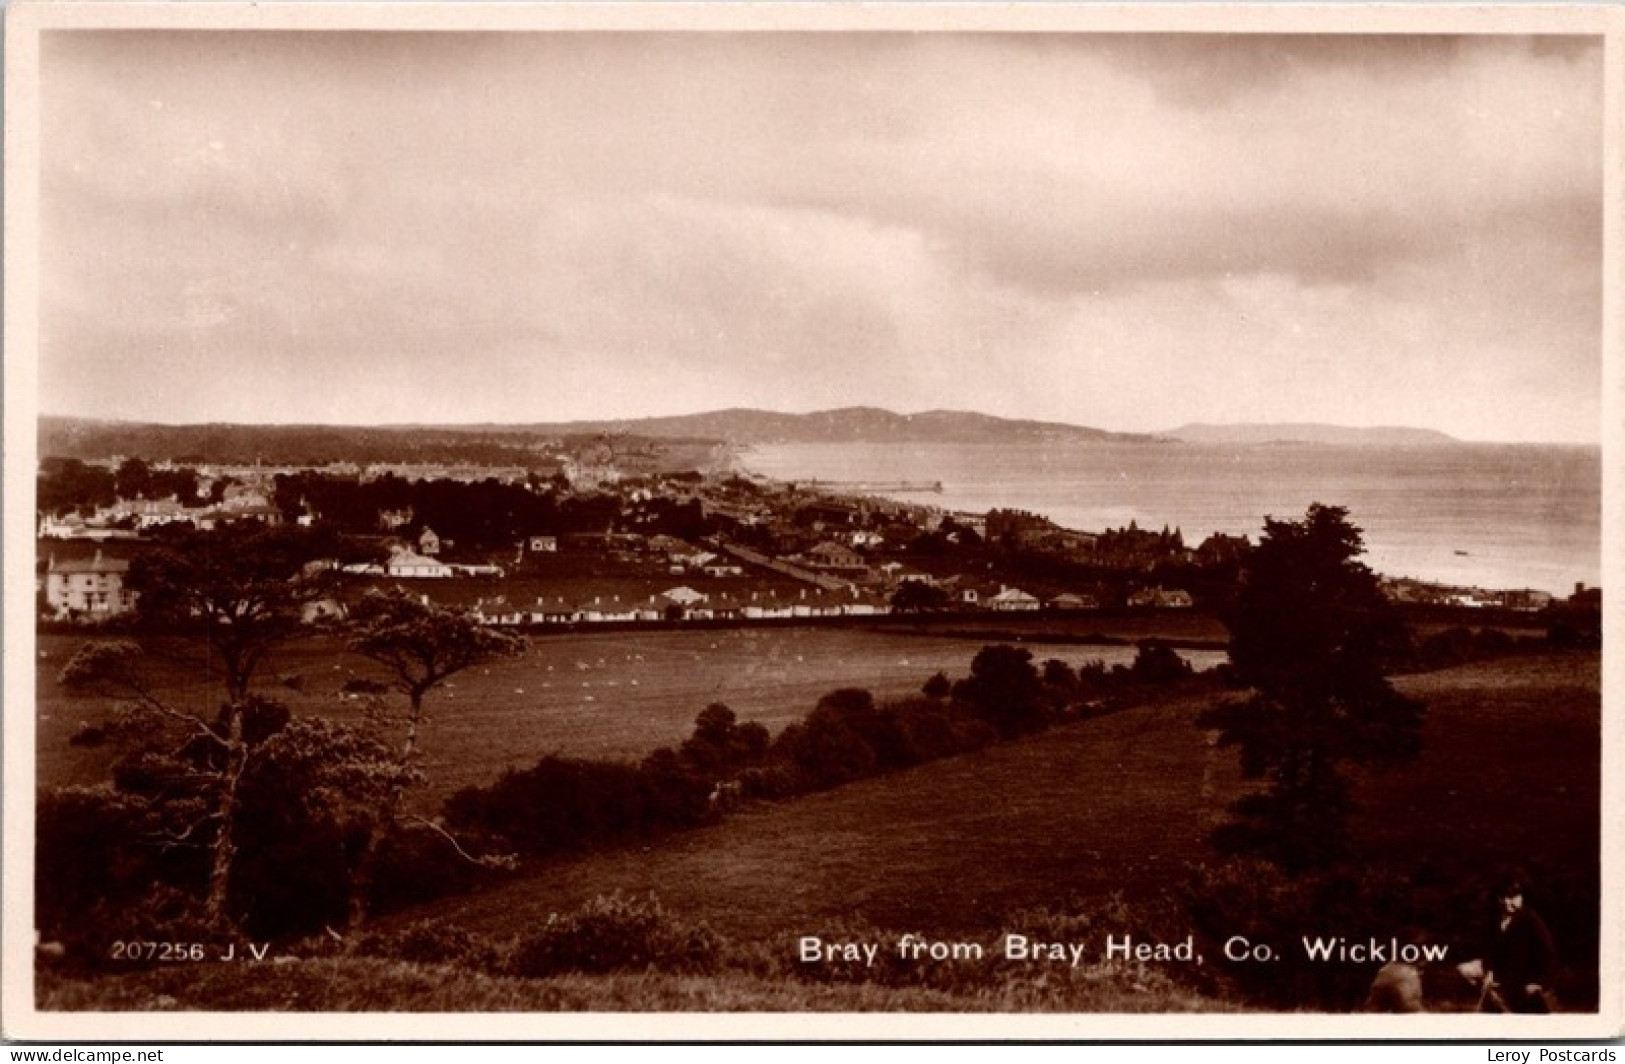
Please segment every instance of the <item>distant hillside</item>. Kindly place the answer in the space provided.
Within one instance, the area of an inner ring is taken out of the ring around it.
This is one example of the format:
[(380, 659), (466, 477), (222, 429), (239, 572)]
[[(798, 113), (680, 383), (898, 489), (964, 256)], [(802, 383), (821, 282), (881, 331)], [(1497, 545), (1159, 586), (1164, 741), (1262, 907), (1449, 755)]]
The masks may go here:
[(974, 413), (941, 411), (904, 415), (878, 409), (859, 407), (805, 414), (736, 409), (682, 416), (626, 420), (520, 424), (343, 426), (332, 425), (156, 424), (46, 416), (39, 419), (40, 455), (89, 459), (120, 455), (156, 459), (189, 457), (213, 462), (262, 461), (273, 464), (298, 464), (340, 459), (360, 462), (435, 461), (522, 462), (528, 453), (565, 438), (604, 435), (742, 444), (828, 442), (954, 442), (967, 443), (1152, 441), (1153, 437), (1121, 434), (1067, 424), (1003, 419)]
[(905, 415), (871, 407), (852, 407), (804, 414), (791, 414), (751, 409), (732, 409), (683, 416), (616, 421), (527, 426), (534, 431), (631, 433), (639, 435), (715, 439), (734, 443), (911, 442), (1002, 443), (1043, 441), (1150, 442), (1151, 436), (1118, 433), (1061, 423), (1006, 419), (976, 413), (938, 410)]
[(1158, 434), (1163, 437), (1189, 443), (1255, 445), (1282, 443), (1307, 443), (1352, 446), (1430, 446), (1456, 444), (1462, 442), (1446, 434), (1428, 429), (1389, 426), (1353, 427), (1314, 423), (1263, 423), (1205, 424), (1195, 423)]

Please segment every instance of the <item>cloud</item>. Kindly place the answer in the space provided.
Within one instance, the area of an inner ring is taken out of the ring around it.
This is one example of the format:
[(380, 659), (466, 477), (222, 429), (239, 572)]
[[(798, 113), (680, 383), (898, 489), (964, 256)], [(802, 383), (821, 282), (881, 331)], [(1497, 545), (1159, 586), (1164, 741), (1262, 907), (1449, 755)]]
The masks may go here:
[[(1260, 418), (1310, 411), (1334, 420), (1451, 419), (1452, 430), (1479, 436), (1503, 426), (1507, 389), (1528, 388), (1529, 433), (1559, 433), (1562, 409), (1594, 404), (1600, 363), (1601, 59), (1595, 42), (1569, 38), (838, 34), (84, 34), (47, 41), (43, 116), (43, 376), (49, 408), (167, 418), (523, 420), (677, 412), (724, 405), (954, 407), (1148, 430), (1229, 411)], [(1448, 410), (1418, 404), (1418, 384), (1456, 389)], [(163, 387), (109, 387), (135, 366)]]

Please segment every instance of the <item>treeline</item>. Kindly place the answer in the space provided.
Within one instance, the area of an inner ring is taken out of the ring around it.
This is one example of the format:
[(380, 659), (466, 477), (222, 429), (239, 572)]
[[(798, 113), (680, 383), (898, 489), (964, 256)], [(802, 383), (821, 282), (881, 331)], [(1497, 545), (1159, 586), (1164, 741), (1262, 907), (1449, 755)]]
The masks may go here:
[(432, 528), (443, 541), (450, 539), (460, 550), (510, 549), (519, 538), (535, 535), (598, 535), (635, 529), (641, 533), (698, 536), (711, 531), (698, 501), (685, 503), (657, 496), (630, 508), (611, 495), (570, 495), (556, 482), (533, 476), (527, 485), (488, 479), (470, 482), (445, 479), (411, 480), (389, 474), (365, 481), (308, 471), (275, 477), (275, 505), (289, 518), (311, 512), (320, 525), (350, 535), (378, 534), (381, 514), (399, 514), (404, 529)]
[(121, 499), (174, 499), (184, 506), (200, 506), (220, 501), (232, 479), (224, 478), (213, 481), (208, 492), (199, 492), (200, 479), (196, 470), (189, 466), (158, 469), (138, 458), (126, 458), (115, 470), (71, 458), (49, 458), (42, 461), (36, 478), (37, 508), (42, 513), (57, 515), (73, 512), (88, 515)]
[(343, 461), (363, 463), (421, 462), (524, 465), (544, 449), (561, 444), (560, 436), (517, 429), (501, 430), (450, 429), (415, 426), (372, 426), (368, 427), (228, 424), (170, 425), (43, 418), (40, 422), (40, 454), (92, 460), (110, 455), (133, 455), (152, 461), (170, 459), (189, 464), (222, 464), (321, 465)]
[(213, 424), (183, 425), (93, 421), (46, 416), (39, 423), (39, 454), (59, 457), (94, 460), (117, 454), (182, 464), (264, 464), (276, 466), (316, 467), (343, 462), (366, 464), (421, 463), (556, 467), (557, 454), (613, 440), (616, 449), (647, 454), (676, 449), (702, 454), (716, 441), (687, 434), (674, 437), (644, 436), (565, 425), (503, 426), (357, 426)]
[(1496, 627), (1453, 626), (1413, 640), (1408, 652), (1395, 663), (1399, 668), (1420, 671), (1448, 668), (1520, 654), (1548, 652), (1554, 650), (1599, 650), (1601, 645), (1600, 616), (1583, 611), (1551, 610), (1546, 613), (1548, 623), (1544, 634), (1515, 633)]

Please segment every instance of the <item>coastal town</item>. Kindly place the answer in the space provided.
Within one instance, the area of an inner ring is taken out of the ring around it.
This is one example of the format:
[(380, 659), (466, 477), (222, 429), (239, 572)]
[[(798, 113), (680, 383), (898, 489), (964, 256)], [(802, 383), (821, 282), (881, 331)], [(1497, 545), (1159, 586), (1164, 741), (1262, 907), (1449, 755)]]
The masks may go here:
[[(352, 591), (381, 586), (406, 587), (425, 600), (469, 609), (492, 625), (723, 624), (909, 614), (1180, 610), (1212, 605), (1231, 583), (1250, 545), (1247, 537), (1214, 533), (1189, 543), (1179, 527), (1069, 530), (1040, 515), (1007, 509), (965, 514), (928, 504), (932, 486), (775, 481), (743, 471), (728, 448), (669, 447), (657, 441), (607, 437), (572, 442), (503, 466), (470, 462), (189, 463), (179, 460), (46, 458), (39, 471), (37, 597), (42, 621), (78, 623), (112, 620), (132, 612), (137, 598), (125, 582), (133, 559), (183, 532), (246, 525), (301, 528), (332, 535), (331, 566)], [(1535, 612), (1559, 601), (1548, 591), (1451, 587), (1412, 579), (1386, 578), (1384, 590), (1395, 602)], [(338, 597), (309, 607), (313, 618), (344, 610)], [(1581, 585), (1570, 602), (1589, 604), (1601, 591)]]

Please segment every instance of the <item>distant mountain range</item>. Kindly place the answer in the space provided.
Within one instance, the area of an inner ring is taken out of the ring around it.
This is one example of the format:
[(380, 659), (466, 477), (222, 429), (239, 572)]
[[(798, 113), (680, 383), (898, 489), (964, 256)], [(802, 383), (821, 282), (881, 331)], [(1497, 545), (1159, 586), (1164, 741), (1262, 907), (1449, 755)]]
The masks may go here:
[(191, 457), (211, 461), (311, 462), (319, 456), (343, 456), (355, 461), (435, 460), (435, 454), (457, 454), (461, 460), (477, 460), (474, 451), (513, 458), (554, 440), (605, 435), (723, 442), (743, 446), (788, 443), (960, 443), (967, 444), (1090, 443), (1264, 445), (1282, 443), (1350, 445), (1445, 445), (1460, 442), (1440, 432), (1412, 428), (1353, 428), (1319, 424), (1192, 424), (1158, 434), (1127, 434), (1056, 422), (1005, 419), (977, 413), (939, 410), (905, 415), (869, 407), (853, 407), (795, 415), (754, 409), (730, 409), (682, 416), (560, 423), (372, 426), (208, 424), (170, 425), (46, 416), (39, 419), (40, 455), (89, 458), (123, 455), (157, 458)]
[(929, 442), (985, 443), (1042, 442), (1152, 442), (1154, 436), (1118, 433), (1062, 423), (1007, 419), (969, 412), (936, 410), (912, 414), (900, 414), (872, 407), (851, 407), (803, 414), (791, 414), (739, 408), (690, 415), (629, 420), (525, 426), (529, 430), (552, 434), (621, 433), (643, 436), (707, 439), (741, 444), (871, 442), (876, 443)]
[(1260, 445), (1290, 443), (1306, 443), (1347, 446), (1433, 446), (1461, 443), (1456, 438), (1434, 430), (1394, 426), (1352, 427), (1315, 423), (1259, 423), (1209, 424), (1193, 423), (1157, 435), (1187, 443), (1241, 445)]

